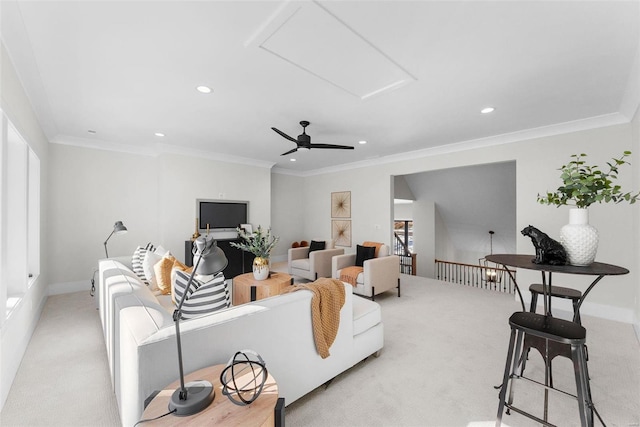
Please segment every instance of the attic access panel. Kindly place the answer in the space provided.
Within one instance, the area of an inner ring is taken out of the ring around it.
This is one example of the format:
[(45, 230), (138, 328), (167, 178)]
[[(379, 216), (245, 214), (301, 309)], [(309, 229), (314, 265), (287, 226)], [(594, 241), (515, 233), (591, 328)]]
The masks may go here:
[(283, 5), (258, 31), (245, 45), (254, 45), (299, 68), (361, 99), (365, 99), (403, 86), (416, 79), (370, 42), (317, 2), (290, 2)]

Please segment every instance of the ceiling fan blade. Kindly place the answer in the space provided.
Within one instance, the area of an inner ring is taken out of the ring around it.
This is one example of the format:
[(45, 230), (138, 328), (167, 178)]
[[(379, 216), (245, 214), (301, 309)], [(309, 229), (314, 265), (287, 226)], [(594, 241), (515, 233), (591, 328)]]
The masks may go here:
[(283, 137), (297, 144), (297, 139), (293, 138), (290, 136), (281, 131), (274, 127), (272, 127), (270, 128)]
[(352, 146), (338, 145), (332, 144), (312, 143), (309, 148), (313, 148), (332, 149), (354, 149), (354, 147)]
[(295, 148), (293, 149), (288, 151), (280, 155), (283, 156), (296, 152), (299, 149)]

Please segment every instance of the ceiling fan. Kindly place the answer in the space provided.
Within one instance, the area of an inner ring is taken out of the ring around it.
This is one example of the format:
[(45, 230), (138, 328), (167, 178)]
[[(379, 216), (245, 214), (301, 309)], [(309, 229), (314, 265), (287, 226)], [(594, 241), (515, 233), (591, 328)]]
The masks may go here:
[(337, 145), (333, 144), (317, 143), (311, 143), (311, 137), (306, 134), (306, 127), (311, 123), (307, 121), (301, 121), (300, 124), (303, 128), (303, 134), (298, 135), (297, 139), (290, 136), (281, 131), (274, 127), (270, 128), (280, 135), (285, 138), (297, 144), (296, 148), (293, 149), (281, 154), (282, 156), (290, 154), (296, 152), (300, 148), (305, 148), (310, 149), (314, 148), (329, 149), (354, 149), (354, 146)]

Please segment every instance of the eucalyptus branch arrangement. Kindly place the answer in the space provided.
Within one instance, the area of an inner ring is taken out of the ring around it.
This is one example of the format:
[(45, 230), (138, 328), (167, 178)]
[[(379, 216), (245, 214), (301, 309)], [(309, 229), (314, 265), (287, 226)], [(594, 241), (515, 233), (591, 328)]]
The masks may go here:
[(271, 236), (271, 231), (270, 227), (265, 233), (261, 226), (259, 225), (255, 233), (251, 234), (245, 232), (244, 229), (237, 228), (238, 235), (245, 241), (241, 243), (230, 242), (231, 246), (251, 253), (257, 257), (265, 258), (269, 258), (270, 253), (279, 241), (279, 237), (275, 236)]
[(561, 206), (566, 205), (574, 206), (578, 208), (586, 208), (595, 203), (619, 203), (625, 201), (633, 204), (640, 196), (640, 192), (635, 194), (631, 192), (623, 193), (620, 185), (614, 185), (614, 181), (618, 179), (618, 167), (630, 163), (624, 159), (632, 153), (625, 150), (620, 158), (613, 158), (611, 162), (607, 162), (609, 170), (604, 172), (597, 165), (587, 165), (584, 159), (587, 155), (583, 153), (571, 155), (572, 160), (560, 168), (563, 184), (554, 192), (548, 192), (544, 195), (537, 194), (537, 201), (542, 204)]

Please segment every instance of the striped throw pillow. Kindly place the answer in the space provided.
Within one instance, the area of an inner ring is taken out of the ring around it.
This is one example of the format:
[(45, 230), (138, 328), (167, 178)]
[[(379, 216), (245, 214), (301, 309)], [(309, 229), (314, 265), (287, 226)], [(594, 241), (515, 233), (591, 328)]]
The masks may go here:
[(134, 273), (148, 286), (150, 281), (146, 278), (143, 266), (143, 264), (147, 251), (153, 251), (154, 247), (150, 242), (144, 247), (138, 246), (134, 252), (132, 259), (132, 268)]
[[(202, 281), (194, 278), (193, 282), (187, 294), (186, 299), (182, 306), (182, 319), (189, 319), (205, 315), (230, 306), (230, 294), (223, 274), (219, 273), (207, 281)], [(179, 302), (185, 291), (190, 275), (177, 269), (176, 271), (176, 281), (175, 285), (176, 299)]]

